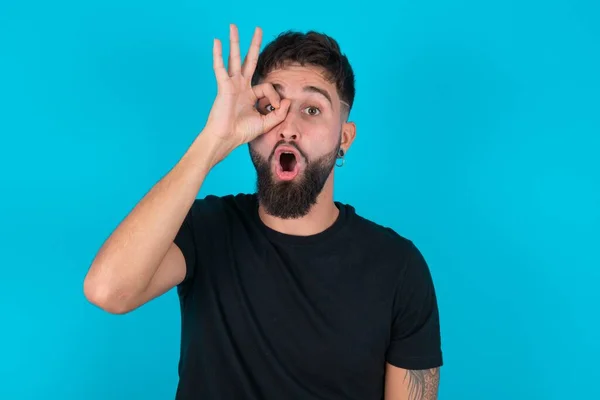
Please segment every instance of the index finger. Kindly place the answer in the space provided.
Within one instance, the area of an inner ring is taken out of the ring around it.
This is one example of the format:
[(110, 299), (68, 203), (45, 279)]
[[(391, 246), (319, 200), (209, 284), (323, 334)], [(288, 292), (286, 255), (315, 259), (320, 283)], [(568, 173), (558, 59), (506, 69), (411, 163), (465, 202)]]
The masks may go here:
[(267, 98), (269, 102), (274, 108), (280, 108), (281, 97), (274, 87), (269, 83), (263, 83), (252, 87), (252, 89), (258, 101), (264, 98)]
[(244, 61), (243, 70), (243, 74), (246, 78), (251, 79), (256, 67), (258, 60), (262, 38), (262, 31), (260, 27), (256, 27), (249, 50), (246, 57)]

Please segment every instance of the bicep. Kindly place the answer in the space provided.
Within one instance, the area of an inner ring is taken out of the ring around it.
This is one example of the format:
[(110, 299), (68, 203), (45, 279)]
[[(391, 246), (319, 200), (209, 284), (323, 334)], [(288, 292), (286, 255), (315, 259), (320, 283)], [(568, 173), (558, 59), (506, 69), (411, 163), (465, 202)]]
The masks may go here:
[(138, 297), (132, 307), (136, 308), (158, 297), (179, 285), (188, 287), (187, 281), (190, 282), (194, 273), (196, 262), (196, 248), (193, 207), (188, 212), (177, 234), (167, 252), (145, 290)]
[(437, 400), (440, 377), (440, 368), (435, 368), (420, 370), (410, 370), (397, 367), (387, 363), (386, 366), (385, 389), (385, 400)]

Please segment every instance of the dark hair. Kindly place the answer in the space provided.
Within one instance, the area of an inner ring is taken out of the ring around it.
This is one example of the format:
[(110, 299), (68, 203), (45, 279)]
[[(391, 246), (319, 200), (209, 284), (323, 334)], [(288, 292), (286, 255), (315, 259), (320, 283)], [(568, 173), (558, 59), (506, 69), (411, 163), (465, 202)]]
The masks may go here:
[(348, 103), (350, 110), (354, 102), (355, 90), (355, 77), (347, 57), (341, 53), (340, 47), (336, 40), (325, 34), (313, 31), (305, 33), (290, 31), (286, 31), (277, 36), (274, 40), (267, 44), (259, 56), (252, 82), (254, 86), (271, 71), (281, 67), (288, 63), (298, 63), (303, 66), (307, 64), (323, 68), (326, 79), (335, 84), (340, 99)]

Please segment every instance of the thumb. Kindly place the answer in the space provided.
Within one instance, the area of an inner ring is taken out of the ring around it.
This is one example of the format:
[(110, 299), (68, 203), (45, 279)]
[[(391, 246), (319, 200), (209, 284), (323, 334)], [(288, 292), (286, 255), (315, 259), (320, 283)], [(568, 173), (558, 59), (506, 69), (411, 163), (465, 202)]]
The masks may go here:
[(263, 123), (264, 131), (266, 132), (272, 129), (284, 120), (287, 115), (290, 105), (290, 100), (286, 99), (282, 99), (280, 103), (280, 107), (270, 113), (263, 116)]

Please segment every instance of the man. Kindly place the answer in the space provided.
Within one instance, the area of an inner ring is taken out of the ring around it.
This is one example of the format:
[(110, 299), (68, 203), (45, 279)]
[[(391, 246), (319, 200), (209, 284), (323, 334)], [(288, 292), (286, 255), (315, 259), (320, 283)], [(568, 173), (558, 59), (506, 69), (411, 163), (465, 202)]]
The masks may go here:
[[(257, 27), (246, 59), (241, 63), (238, 30), (231, 24), (228, 70), (224, 66), (221, 41), (214, 40), (213, 56), (218, 92), (204, 129), (172, 170), (158, 182), (113, 232), (100, 249), (86, 277), (83, 290), (90, 301), (110, 313), (126, 313), (177, 286), (182, 316), (182, 336), (177, 399), (345, 399), (436, 400), (442, 361), (438, 310), (433, 283), (427, 264), (413, 243), (391, 230), (359, 216), (352, 206), (333, 201), (333, 167), (342, 165), (355, 136), (355, 125), (347, 120), (354, 100), (354, 73), (335, 40), (316, 32), (281, 34), (260, 53), (262, 33)], [(257, 193), (195, 199), (208, 172), (237, 147), (246, 143), (257, 172)]]

